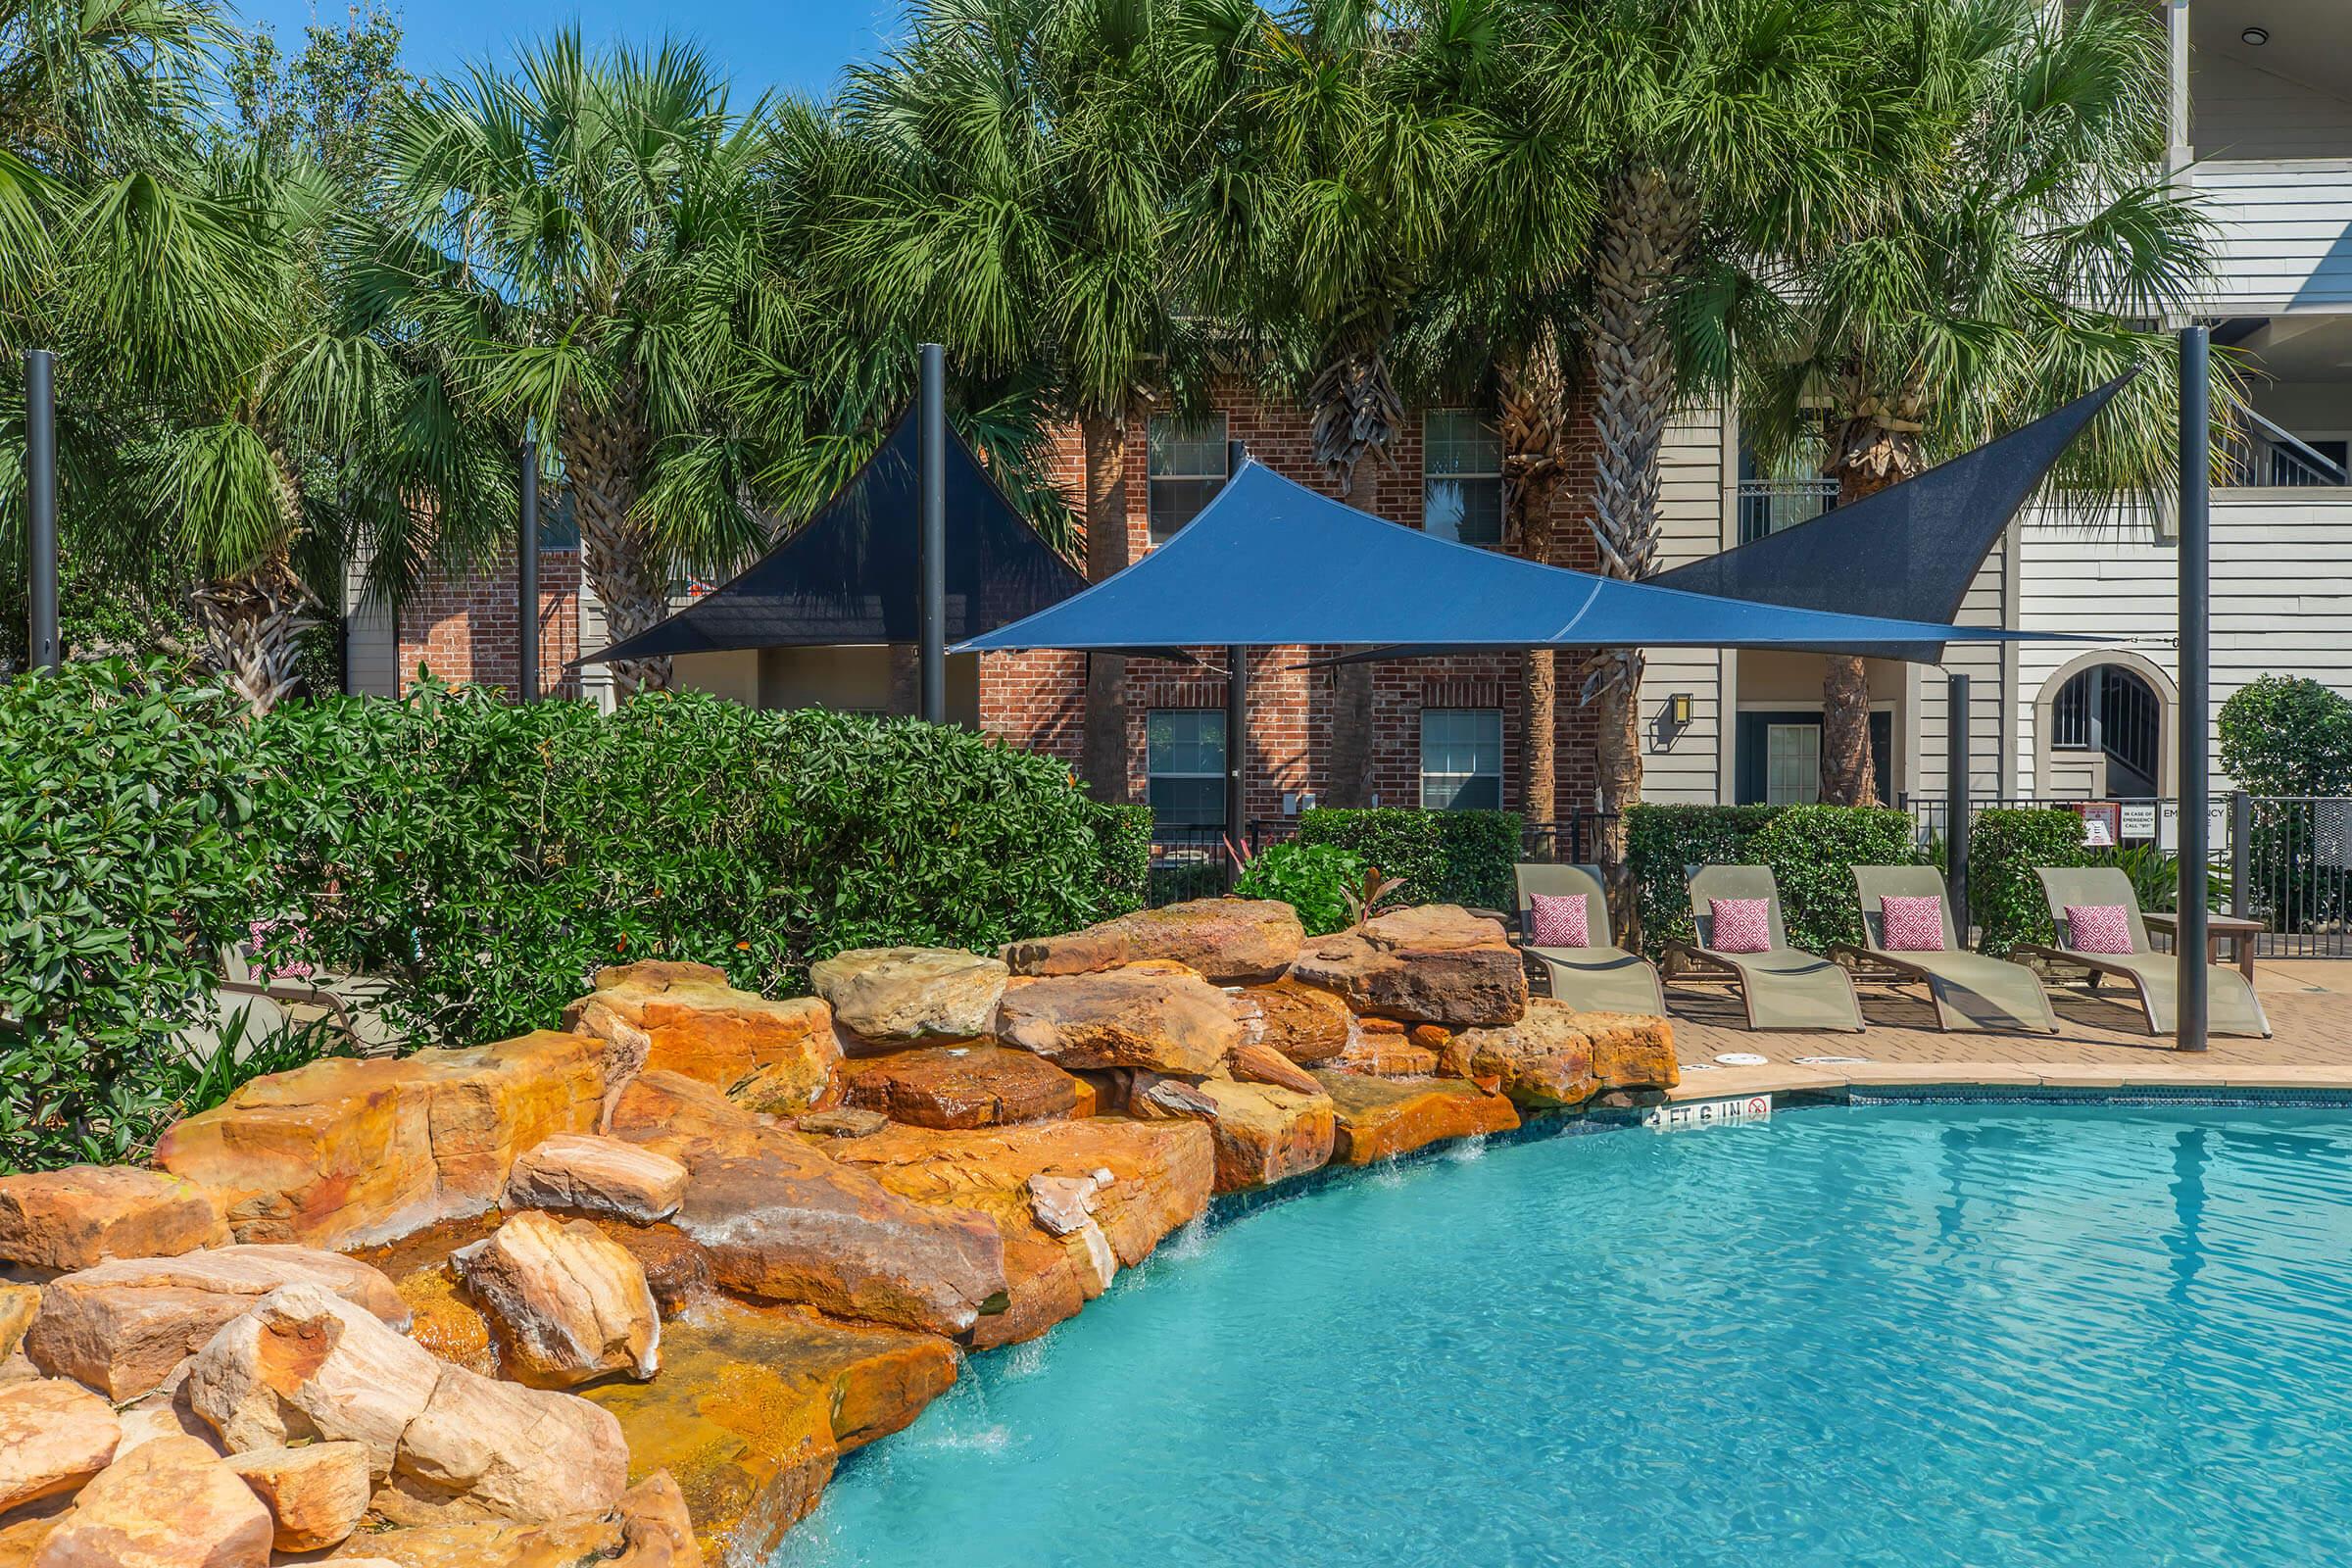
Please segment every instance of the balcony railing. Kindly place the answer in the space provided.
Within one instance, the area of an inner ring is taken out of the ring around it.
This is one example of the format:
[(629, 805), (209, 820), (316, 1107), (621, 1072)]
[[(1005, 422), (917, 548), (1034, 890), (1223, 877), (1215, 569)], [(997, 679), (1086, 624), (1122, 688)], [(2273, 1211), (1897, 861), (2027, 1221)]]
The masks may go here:
[(1838, 481), (1827, 478), (1806, 478), (1790, 480), (1741, 480), (1738, 493), (1738, 542), (1744, 544), (1820, 515), (1837, 505)]
[(2234, 487), (2343, 487), (2352, 483), (2352, 476), (2343, 464), (2320, 452), (2278, 425), (2250, 410), (2245, 413), (2246, 427), (2224, 445), (2225, 484)]

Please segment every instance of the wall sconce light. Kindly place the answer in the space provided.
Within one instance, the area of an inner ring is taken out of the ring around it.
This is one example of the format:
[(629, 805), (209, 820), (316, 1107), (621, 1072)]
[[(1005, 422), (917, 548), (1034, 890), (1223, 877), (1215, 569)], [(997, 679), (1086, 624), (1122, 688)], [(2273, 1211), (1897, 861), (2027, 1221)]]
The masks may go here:
[(2249, 47), (2260, 47), (2266, 45), (2270, 37), (2268, 29), (2258, 25), (2250, 25), (2241, 30), (2241, 41)]
[(1652, 722), (1650, 732), (1652, 750), (1668, 751), (1692, 722), (1693, 696), (1686, 691), (1668, 695)]
[(1693, 699), (1692, 694), (1686, 692), (1678, 692), (1670, 695), (1667, 700), (1667, 719), (1670, 727), (1678, 732), (1689, 727), (1692, 720)]

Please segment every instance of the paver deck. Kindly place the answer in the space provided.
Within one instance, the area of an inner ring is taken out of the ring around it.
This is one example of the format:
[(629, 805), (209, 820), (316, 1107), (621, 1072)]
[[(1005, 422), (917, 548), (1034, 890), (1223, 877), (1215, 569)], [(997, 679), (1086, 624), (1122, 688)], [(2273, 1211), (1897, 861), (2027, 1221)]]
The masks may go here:
[[(2115, 1088), (2135, 1086), (2352, 1089), (2352, 961), (2265, 959), (2257, 965), (2256, 985), (2275, 1031), (2269, 1040), (2215, 1037), (2203, 1054), (2179, 1053), (2170, 1037), (2148, 1035), (2127, 989), (2053, 983), (2048, 989), (2062, 1029), (2058, 1035), (1938, 1031), (1923, 988), (1859, 980), (1857, 988), (1868, 1028), (1863, 1034), (1747, 1030), (1736, 994), (1728, 987), (1685, 976), (1667, 984), (1666, 995), (1680, 1058), (1686, 1069), (1676, 1099), (1704, 1099), (1764, 1092), (1833, 1091), (1845, 1086), (1968, 1083)], [(1763, 1055), (1765, 1066), (1731, 1067), (1714, 1064), (1713, 1057), (1734, 1052)]]

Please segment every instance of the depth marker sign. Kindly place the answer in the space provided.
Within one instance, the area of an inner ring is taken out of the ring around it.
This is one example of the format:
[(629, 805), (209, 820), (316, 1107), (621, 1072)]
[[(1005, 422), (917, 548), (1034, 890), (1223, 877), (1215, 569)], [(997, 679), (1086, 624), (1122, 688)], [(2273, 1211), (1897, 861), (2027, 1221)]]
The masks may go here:
[(1768, 1093), (1726, 1098), (1666, 1103), (1646, 1108), (1642, 1125), (1653, 1130), (1675, 1131), (1769, 1119), (1773, 1111), (1773, 1098)]

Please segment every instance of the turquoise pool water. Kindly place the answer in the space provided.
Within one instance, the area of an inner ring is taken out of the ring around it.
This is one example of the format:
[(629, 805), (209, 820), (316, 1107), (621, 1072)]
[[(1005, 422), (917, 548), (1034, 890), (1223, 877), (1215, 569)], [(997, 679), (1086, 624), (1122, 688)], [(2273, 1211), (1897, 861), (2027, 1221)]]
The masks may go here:
[(854, 1457), (780, 1558), (790, 1568), (1346, 1564), (2333, 1564), (2352, 1560), (2352, 1111), (1975, 1105), (1813, 1109), (1741, 1128), (1553, 1138), (1404, 1166), (1182, 1236), (1047, 1341), (975, 1360), (956, 1389), (907, 1431)]

